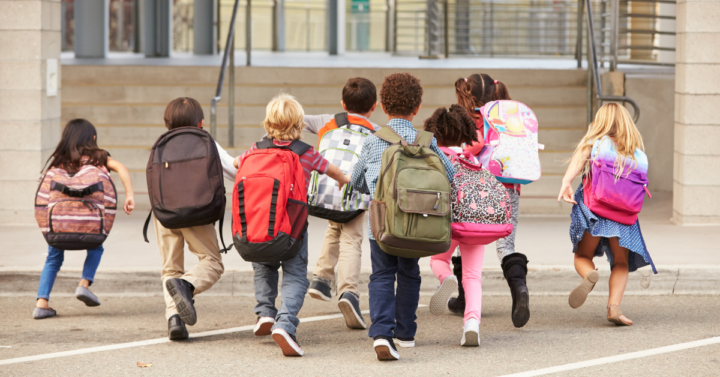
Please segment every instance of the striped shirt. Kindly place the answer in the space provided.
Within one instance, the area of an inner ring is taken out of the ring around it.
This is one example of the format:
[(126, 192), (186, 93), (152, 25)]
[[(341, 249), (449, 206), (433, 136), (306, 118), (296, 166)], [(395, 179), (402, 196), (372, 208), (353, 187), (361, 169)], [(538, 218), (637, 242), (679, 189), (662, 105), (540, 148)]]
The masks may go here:
[[(369, 135), (365, 141), (360, 155), (359, 160), (356, 164), (352, 173), (351, 184), (360, 191), (364, 193), (370, 194), (373, 198), (381, 168), (382, 160), (382, 154), (391, 144), (386, 141), (381, 139), (374, 135)], [(392, 128), (395, 132), (407, 141), (413, 142), (418, 132), (413, 128), (412, 123), (403, 119), (395, 118), (390, 120), (387, 126)], [(437, 140), (433, 137), (430, 147), (441, 159), (446, 169), (448, 180), (451, 181), (455, 174), (453, 166), (449, 159), (445, 155), (437, 146)], [(374, 240), (370, 231), (369, 238)]]
[[(314, 170), (321, 174), (325, 174), (329, 166), (329, 162), (322, 157), (311, 145), (308, 150), (300, 156), (300, 162), (303, 168), (306, 188), (309, 185), (311, 174)], [(241, 164), (244, 158), (251, 152), (257, 150), (256, 144), (253, 144), (249, 150), (242, 154), (239, 158), (239, 164)], [(289, 146), (293, 141), (285, 141), (273, 140), (273, 144), (281, 146)]]

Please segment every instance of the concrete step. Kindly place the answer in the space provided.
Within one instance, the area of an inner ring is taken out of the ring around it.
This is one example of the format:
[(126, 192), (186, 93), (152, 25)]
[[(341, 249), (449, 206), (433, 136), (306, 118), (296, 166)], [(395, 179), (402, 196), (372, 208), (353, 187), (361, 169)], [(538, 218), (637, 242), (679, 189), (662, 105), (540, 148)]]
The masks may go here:
[[(192, 97), (204, 104), (209, 104), (215, 93), (215, 85), (147, 85), (128, 84), (124, 85), (104, 85), (82, 86), (68, 85), (63, 87), (63, 104), (109, 105), (126, 104), (152, 104), (161, 106), (178, 97)], [(340, 104), (342, 85), (311, 86), (260, 84), (255, 85), (239, 84), (236, 87), (236, 105), (247, 105), (264, 106), (272, 97), (282, 92), (294, 95), (304, 107), (310, 105), (331, 107)], [(583, 106), (587, 103), (584, 95), (587, 88), (578, 86), (558, 87), (538, 87), (519, 86), (510, 88), (512, 98), (526, 104), (532, 108), (538, 106)], [(429, 87), (424, 89), (423, 104), (431, 107), (448, 106), (456, 101), (455, 87), (450, 84), (442, 87)], [(219, 104), (224, 105), (228, 103), (227, 87)]]
[[(379, 85), (385, 76), (398, 72), (408, 72), (418, 77), (424, 87), (441, 86), (445, 87), (454, 83), (458, 79), (477, 72), (465, 69), (414, 69), (392, 68), (307, 68), (289, 67), (285, 68), (271, 67), (236, 67), (236, 83), (266, 85), (270, 84), (281, 85), (300, 84), (308, 86), (323, 85), (343, 86), (349, 77), (365, 77)], [(125, 85), (132, 83), (147, 85), (203, 85), (216, 86), (220, 67), (158, 66), (67, 65), (63, 67), (62, 78), (62, 86), (95, 85), (102, 83), (106, 85)], [(483, 69), (482, 72), (502, 81), (510, 88), (521, 86), (548, 87), (585, 86), (587, 79), (586, 70), (512, 69)]]

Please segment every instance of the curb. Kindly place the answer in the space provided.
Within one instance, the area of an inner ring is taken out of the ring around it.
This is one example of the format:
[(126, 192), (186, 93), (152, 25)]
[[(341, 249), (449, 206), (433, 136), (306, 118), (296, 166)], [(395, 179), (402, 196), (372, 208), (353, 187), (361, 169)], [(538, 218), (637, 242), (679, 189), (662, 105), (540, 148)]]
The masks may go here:
[[(677, 268), (658, 269), (656, 276), (646, 269), (630, 274), (625, 295), (652, 296), (691, 295), (720, 295), (720, 275), (717, 269)], [(162, 296), (162, 286), (159, 271), (119, 271), (115, 272), (98, 272), (91, 290), (99, 296), (117, 297)], [(531, 296), (566, 296), (580, 281), (579, 277), (573, 269), (529, 269), (527, 283)], [(35, 295), (40, 273), (39, 271), (0, 271), (0, 297), (31, 297)], [(202, 295), (222, 296), (253, 297), (253, 271), (225, 271), (220, 280), (208, 291)], [(509, 296), (510, 292), (501, 270), (484, 270), (482, 279), (483, 295), (494, 296)], [(61, 271), (57, 277), (53, 292), (54, 297), (73, 296), (81, 273), (70, 271)], [(421, 271), (421, 296), (433, 295), (439, 283), (430, 271)], [(591, 294), (603, 296), (608, 294), (607, 282), (611, 271), (600, 269), (600, 280)], [(369, 273), (362, 272), (360, 278), (360, 292), (366, 295)]]

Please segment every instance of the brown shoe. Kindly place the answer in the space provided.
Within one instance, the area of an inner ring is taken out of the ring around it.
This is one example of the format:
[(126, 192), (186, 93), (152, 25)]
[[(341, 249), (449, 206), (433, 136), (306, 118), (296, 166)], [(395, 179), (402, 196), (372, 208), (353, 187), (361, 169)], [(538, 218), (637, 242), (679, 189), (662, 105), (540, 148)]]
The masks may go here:
[(582, 281), (576, 288), (571, 291), (569, 298), (569, 304), (571, 308), (575, 309), (579, 307), (586, 301), (587, 297), (592, 290), (599, 279), (599, 273), (595, 270), (589, 272)]
[(619, 326), (631, 326), (633, 323), (633, 321), (624, 316), (618, 305), (607, 305), (607, 320)]

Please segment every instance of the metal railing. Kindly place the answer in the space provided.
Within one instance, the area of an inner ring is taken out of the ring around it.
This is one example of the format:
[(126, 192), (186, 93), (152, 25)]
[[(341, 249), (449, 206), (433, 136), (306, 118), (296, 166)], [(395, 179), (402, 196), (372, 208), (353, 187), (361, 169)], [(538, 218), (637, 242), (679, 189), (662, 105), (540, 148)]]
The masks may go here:
[[(240, 0), (235, 1), (222, 60), (221, 64), (221, 68), (215, 95), (212, 99), (210, 111), (211, 117), (211, 136), (215, 139), (217, 135), (217, 105), (221, 97), (226, 69), (229, 61), (230, 68), (229, 89), (230, 94), (229, 113), (229, 146), (234, 148), (234, 51), (234, 38), (235, 26)], [(247, 64), (250, 65), (250, 44), (248, 43), (246, 47), (247, 51)], [(246, 15), (250, 15), (250, 0), (247, 0)]]
[(619, 102), (624, 105), (629, 103), (633, 108), (633, 121), (637, 122), (640, 115), (640, 110), (638, 105), (631, 97), (623, 96), (607, 95), (603, 94), (601, 79), (599, 71), (594, 25), (592, 6), (589, 0), (585, 0), (580, 3), (584, 5), (586, 10), (588, 39), (587, 47), (588, 51), (587, 55), (588, 81), (588, 125), (591, 121), (594, 113), (593, 108), (593, 100), (592, 96), (594, 84), (595, 88), (595, 97), (598, 101), (598, 105), (602, 106), (603, 102)]

